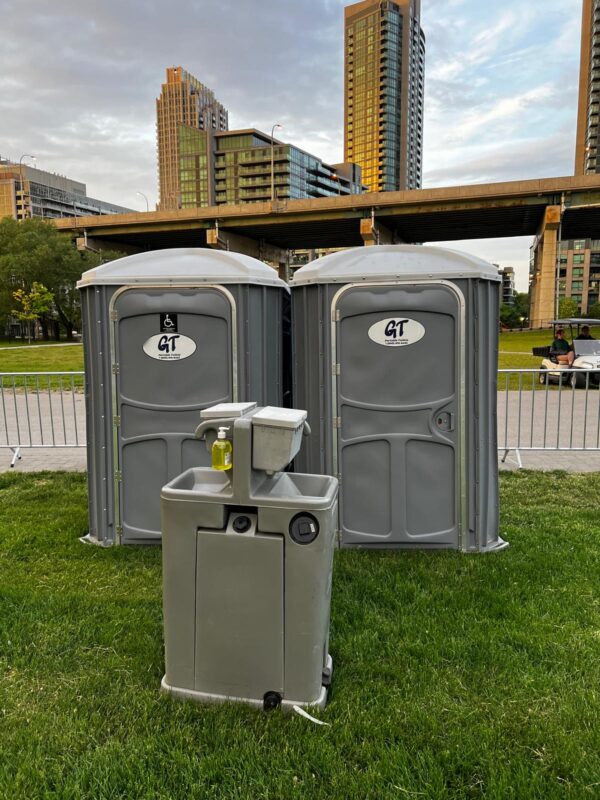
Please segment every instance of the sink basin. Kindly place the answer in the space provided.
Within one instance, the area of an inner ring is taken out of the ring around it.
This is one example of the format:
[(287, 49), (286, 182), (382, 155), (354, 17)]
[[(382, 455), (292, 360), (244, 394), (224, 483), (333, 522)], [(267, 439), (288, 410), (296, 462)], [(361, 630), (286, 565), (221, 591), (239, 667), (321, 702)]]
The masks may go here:
[(187, 495), (203, 494), (216, 495), (225, 499), (232, 497), (232, 486), (228, 475), (224, 472), (203, 468), (191, 468), (178, 476), (162, 488), (165, 495), (171, 495), (175, 493), (183, 499)]
[[(246, 505), (285, 508), (320, 509), (332, 507), (337, 495), (338, 481), (330, 476), (293, 473), (278, 473), (261, 481), (261, 473), (253, 472), (254, 480), (258, 476), (259, 480), (248, 487), (238, 491), (235, 502)], [(234, 497), (233, 486), (228, 473), (206, 468), (190, 468), (163, 487), (161, 496), (166, 500), (196, 501), (200, 503), (217, 504), (225, 504), (232, 501)]]
[(329, 476), (295, 473), (279, 473), (272, 477), (268, 478), (258, 486), (252, 497), (259, 504), (290, 506), (301, 499), (301, 504), (304, 509), (311, 505), (322, 507), (333, 502), (337, 492), (337, 480)]

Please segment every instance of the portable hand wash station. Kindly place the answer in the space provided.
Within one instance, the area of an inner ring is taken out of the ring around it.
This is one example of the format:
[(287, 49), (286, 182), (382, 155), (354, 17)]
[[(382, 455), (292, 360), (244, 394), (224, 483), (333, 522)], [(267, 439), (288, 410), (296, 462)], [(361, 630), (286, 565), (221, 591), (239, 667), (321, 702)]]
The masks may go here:
[(166, 673), (162, 682), (163, 689), (178, 697), (204, 702), (240, 701), (264, 708), (325, 705), (332, 667), (328, 649), (329, 615), (338, 485), (334, 477), (282, 472), (300, 450), (303, 432), (309, 432), (305, 411), (270, 407), (258, 409), (255, 403), (222, 404), (203, 410), (196, 434), (212, 450), (218, 428), (222, 428), (213, 456), (214, 468), (190, 468), (165, 486), (161, 493)]

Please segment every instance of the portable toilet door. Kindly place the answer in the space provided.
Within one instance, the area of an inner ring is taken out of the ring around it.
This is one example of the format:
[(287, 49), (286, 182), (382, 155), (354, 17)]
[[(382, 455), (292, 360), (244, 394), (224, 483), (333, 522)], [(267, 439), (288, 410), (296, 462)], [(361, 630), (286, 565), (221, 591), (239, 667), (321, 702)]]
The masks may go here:
[(451, 284), (423, 281), (406, 286), (369, 284), (344, 287), (334, 296), (332, 334), (339, 367), (333, 373), (333, 395), (336, 405), (333, 454), (339, 465), (343, 488), (342, 537), (347, 545), (366, 539), (458, 547), (461, 469), (460, 415), (463, 409), (459, 395), (464, 359), (462, 336), (464, 301)]
[(198, 422), (200, 409), (221, 402), (237, 401), (237, 355), (234, 344), (237, 340), (235, 305), (231, 293), (223, 286), (207, 286), (200, 288), (123, 288), (114, 295), (111, 303), (112, 339), (114, 350), (114, 408), (118, 423), (115, 429), (119, 468), (118, 480), (127, 475), (115, 495), (123, 540), (151, 539), (161, 537), (156, 523), (160, 518), (160, 490), (172, 475), (193, 466), (208, 465), (205, 444), (195, 440), (193, 433)]

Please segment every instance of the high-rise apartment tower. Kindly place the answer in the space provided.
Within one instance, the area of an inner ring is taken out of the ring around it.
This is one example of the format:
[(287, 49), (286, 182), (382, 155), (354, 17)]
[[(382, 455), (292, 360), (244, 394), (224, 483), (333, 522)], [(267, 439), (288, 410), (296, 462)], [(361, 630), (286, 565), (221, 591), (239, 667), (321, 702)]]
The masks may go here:
[(213, 92), (180, 67), (167, 68), (166, 83), (162, 85), (161, 95), (157, 100), (157, 137), (159, 188), (159, 210), (178, 209), (182, 205), (182, 177), (180, 152), (189, 128), (210, 133), (228, 130), (228, 111), (216, 99)]
[(422, 179), (425, 37), (420, 25), (420, 0), (366, 0), (345, 7), (345, 161), (359, 164), (362, 168), (362, 179), (371, 191), (391, 191), (420, 188)]
[(583, 0), (581, 48), (580, 75), (575, 167), (575, 174), (579, 175), (600, 172), (600, 157), (598, 153), (599, 137), (600, 77), (600, 0)]

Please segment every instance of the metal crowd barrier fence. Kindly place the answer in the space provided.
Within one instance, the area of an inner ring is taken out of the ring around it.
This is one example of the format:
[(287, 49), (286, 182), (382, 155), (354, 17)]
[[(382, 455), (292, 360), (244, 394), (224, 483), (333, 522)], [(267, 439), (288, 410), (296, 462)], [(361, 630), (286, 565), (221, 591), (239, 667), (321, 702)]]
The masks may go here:
[[(498, 373), (498, 449), (504, 462), (511, 451), (515, 453), (518, 464), (522, 466), (521, 451), (539, 451), (600, 452), (600, 393), (598, 386), (599, 373), (562, 368), (559, 379), (542, 369), (501, 369)], [(19, 459), (23, 448), (86, 447), (84, 380), (84, 372), (44, 372), (40, 373), (0, 373), (0, 448), (9, 448), (13, 454), (11, 466)]]
[(504, 462), (511, 451), (515, 453), (518, 465), (522, 467), (521, 452), (529, 451), (600, 452), (600, 392), (598, 388), (599, 372), (569, 368), (559, 368), (555, 371), (539, 369), (501, 369), (498, 373), (498, 448)]
[(12, 450), (11, 468), (20, 457), (22, 448), (86, 447), (85, 419), (84, 372), (42, 372), (38, 373), (0, 373), (0, 446)]

